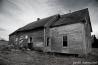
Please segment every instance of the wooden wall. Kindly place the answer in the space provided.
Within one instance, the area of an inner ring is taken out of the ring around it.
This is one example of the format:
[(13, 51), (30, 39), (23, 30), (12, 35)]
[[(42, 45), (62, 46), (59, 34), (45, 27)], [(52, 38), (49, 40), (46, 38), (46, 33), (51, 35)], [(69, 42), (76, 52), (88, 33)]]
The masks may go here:
[[(19, 47), (19, 46), (24, 45), (27, 43), (28, 43), (28, 39), (31, 37), (32, 37), (33, 47), (37, 49), (39, 49), (37, 48), (41, 49), (46, 52), (56, 52), (63, 53), (78, 54), (84, 54), (90, 52), (91, 46), (91, 39), (90, 28), (88, 24), (85, 24), (85, 25), (82, 23), (74, 23), (76, 24), (65, 25), (57, 27), (50, 28), (44, 29), (35, 30), (23, 32), (21, 32), (15, 35), (12, 35), (8, 38), (10, 39), (10, 43), (11, 43)], [(64, 47), (63, 46), (63, 36), (66, 35), (67, 35), (68, 46)], [(46, 46), (47, 37), (50, 37), (49, 46)], [(22, 43), (20, 43), (20, 39), (22, 35), (23, 39)], [(27, 35), (28, 37), (27, 39), (25, 38)], [(18, 38), (18, 40), (15, 39)]]
[(91, 32), (89, 21), (88, 23), (89, 20), (87, 20), (89, 18), (86, 18), (86, 23), (84, 26), (85, 30), (84, 34), (85, 32), (86, 44), (85, 42), (86, 46), (86, 52), (87, 50), (86, 54), (87, 53), (91, 52), (92, 45), (92, 41)]
[[(85, 44), (86, 46), (84, 38), (85, 37), (84, 32), (84, 24), (82, 23), (75, 23), (77, 24), (72, 24), (63, 26), (55, 27), (50, 29), (50, 34), (51, 40), (49, 48), (50, 47), (51, 48), (51, 52), (56, 52), (67, 53), (71, 53), (78, 54), (85, 53), (85, 46), (86, 48)], [(67, 35), (68, 39), (67, 42), (68, 40), (68, 46), (67, 47), (63, 47), (63, 42), (62, 37), (65, 35)]]
[[(36, 47), (34, 48), (39, 47), (43, 47), (44, 39), (44, 30), (42, 29), (38, 29), (40, 30), (36, 30), (32, 31), (34, 30), (23, 32), (19, 32), (18, 34), (14, 35), (12, 35), (9, 37), (10, 41), (11, 42), (16, 45), (19, 46), (27, 44), (29, 41), (28, 40), (31, 36), (32, 38), (33, 47)], [(20, 39), (22, 36), (23, 40), (21, 43)], [(17, 42), (16, 39), (16, 38), (18, 38)], [(27, 38), (26, 39), (26, 37), (27, 37)], [(16, 42), (18, 43), (15, 43)]]

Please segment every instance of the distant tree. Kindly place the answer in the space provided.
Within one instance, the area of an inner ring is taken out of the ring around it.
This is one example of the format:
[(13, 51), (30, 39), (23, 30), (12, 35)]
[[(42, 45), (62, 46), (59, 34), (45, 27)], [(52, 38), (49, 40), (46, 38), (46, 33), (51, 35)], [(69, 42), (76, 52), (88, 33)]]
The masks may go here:
[(6, 41), (6, 40), (2, 38), (0, 41)]
[(92, 47), (94, 48), (98, 48), (98, 40), (94, 34), (93, 36), (93, 40)]

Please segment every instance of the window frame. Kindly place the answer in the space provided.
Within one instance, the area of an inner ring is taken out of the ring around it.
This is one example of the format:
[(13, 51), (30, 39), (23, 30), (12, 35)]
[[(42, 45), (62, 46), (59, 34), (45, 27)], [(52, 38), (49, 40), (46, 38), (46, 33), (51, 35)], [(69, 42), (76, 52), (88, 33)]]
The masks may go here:
[(48, 38), (47, 36), (46, 45), (47, 47), (50, 46), (50, 41), (51, 41), (49, 36)]
[[(68, 38), (67, 34), (63, 34), (65, 35), (62, 35), (62, 47), (66, 48), (67, 46), (68, 48)], [(66, 36), (66, 40), (67, 42), (65, 46), (64, 45), (63, 41), (64, 43), (63, 39), (64, 41), (64, 36)]]

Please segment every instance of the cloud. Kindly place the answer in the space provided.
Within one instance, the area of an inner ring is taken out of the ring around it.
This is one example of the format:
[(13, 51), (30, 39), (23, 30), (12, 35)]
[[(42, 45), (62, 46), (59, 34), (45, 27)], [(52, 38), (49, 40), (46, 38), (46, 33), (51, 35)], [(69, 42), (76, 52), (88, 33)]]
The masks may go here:
[(98, 7), (98, 0), (93, 0), (93, 5), (97, 7)]
[(0, 31), (6, 31), (6, 29), (2, 28), (0, 28)]
[(0, 12), (2, 9), (2, 1), (4, 0), (0, 0)]
[[(61, 13), (59, 14), (65, 14), (69, 12), (69, 10), (75, 11), (81, 9), (86, 8), (88, 7), (90, 11), (91, 22), (94, 24), (97, 24), (96, 26), (98, 26), (98, 24), (96, 21), (98, 20), (97, 18), (98, 16), (97, 12), (98, 10), (97, 6), (98, 4), (98, 0), (0, 0), (0, 4), (2, 12), (0, 10), (0, 26), (2, 30), (2, 27), (7, 30), (7, 33), (5, 34), (3, 33), (2, 35), (8, 35), (8, 33), (11, 33), (20, 27), (21, 27), (27, 24), (28, 23), (32, 22), (33, 21), (37, 19), (35, 18), (44, 18), (51, 15), (57, 14)], [(96, 27), (93, 27), (94, 30), (96, 28), (97, 29)], [(95, 30), (94, 31), (94, 32), (98, 32)], [(1, 5), (2, 3), (2, 7)], [(92, 25), (94, 26), (96, 25)]]
[(52, 7), (54, 7), (54, 9), (58, 9), (57, 8), (62, 10), (63, 9), (66, 11), (72, 10), (73, 11), (81, 9), (88, 7), (95, 6), (93, 7), (98, 7), (98, 0), (49, 0), (51, 8)]
[(0, 0), (0, 5), (1, 5), (3, 0)]

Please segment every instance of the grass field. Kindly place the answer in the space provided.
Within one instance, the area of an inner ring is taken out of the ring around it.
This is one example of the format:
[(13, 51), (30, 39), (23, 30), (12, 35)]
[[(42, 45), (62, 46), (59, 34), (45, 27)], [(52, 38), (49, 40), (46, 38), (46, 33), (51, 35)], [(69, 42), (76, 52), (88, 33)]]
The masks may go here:
[(35, 51), (26, 50), (24, 51), (18, 50), (14, 50), (14, 48), (11, 52), (11, 50), (6, 50), (8, 49), (3, 48), (3, 50), (0, 50), (0, 65), (98, 65), (98, 49), (93, 49), (92, 53), (87, 56), (88, 57), (79, 57), (74, 55), (62, 54), (54, 53), (56, 54), (50, 53), (46, 53)]

